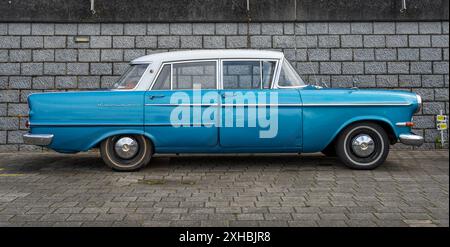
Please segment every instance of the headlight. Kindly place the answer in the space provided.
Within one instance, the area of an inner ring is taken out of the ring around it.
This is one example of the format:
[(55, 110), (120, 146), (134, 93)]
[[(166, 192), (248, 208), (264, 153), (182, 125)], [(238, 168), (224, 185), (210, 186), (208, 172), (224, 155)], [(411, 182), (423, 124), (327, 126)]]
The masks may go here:
[(422, 99), (420, 95), (416, 94), (417, 101), (418, 107), (417, 105), (416, 113), (420, 111), (422, 107)]

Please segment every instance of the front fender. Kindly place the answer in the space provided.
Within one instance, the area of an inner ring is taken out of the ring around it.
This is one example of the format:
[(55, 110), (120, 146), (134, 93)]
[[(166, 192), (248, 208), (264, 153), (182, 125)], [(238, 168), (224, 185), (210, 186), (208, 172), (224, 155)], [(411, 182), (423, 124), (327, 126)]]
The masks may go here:
[(301, 93), (303, 101), (303, 133), (304, 137), (303, 148), (303, 152), (319, 152), (332, 142), (343, 129), (353, 123), (361, 121), (378, 121), (391, 128), (393, 134), (397, 139), (400, 134), (409, 132), (409, 128), (396, 126), (396, 123), (410, 121), (413, 114), (417, 109), (418, 101), (415, 93), (391, 90), (364, 90), (342, 89), (316, 89), (314, 90), (302, 90)]
[[(411, 116), (405, 111), (398, 111), (398, 109), (382, 109), (377, 107), (364, 109), (358, 108), (323, 107), (319, 109), (304, 109), (304, 127), (303, 131), (304, 137), (303, 148), (303, 152), (320, 152), (332, 142), (339, 134), (344, 129), (352, 123), (364, 121), (374, 121), (381, 122), (390, 127), (396, 138), (401, 134), (406, 131), (399, 127), (395, 126), (395, 123), (411, 119)], [(396, 110), (397, 114), (387, 114), (390, 112), (394, 112)], [(372, 114), (363, 115), (364, 111)]]
[(352, 124), (357, 122), (368, 121), (377, 122), (381, 122), (385, 124), (390, 127), (391, 130), (397, 138), (399, 135), (395, 126), (389, 119), (383, 117), (377, 116), (359, 116), (351, 119), (342, 124), (333, 134), (331, 138), (329, 138), (325, 147), (329, 145), (345, 128)]

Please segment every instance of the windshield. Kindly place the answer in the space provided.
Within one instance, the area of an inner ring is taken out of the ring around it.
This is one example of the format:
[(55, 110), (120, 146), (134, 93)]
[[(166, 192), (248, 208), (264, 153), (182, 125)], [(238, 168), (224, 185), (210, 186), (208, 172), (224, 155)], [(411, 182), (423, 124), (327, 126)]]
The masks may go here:
[(278, 85), (281, 87), (298, 87), (305, 86), (305, 84), (298, 74), (287, 60), (284, 60), (281, 70), (280, 76), (279, 78)]
[(113, 84), (112, 89), (131, 89), (135, 88), (146, 69), (148, 65), (146, 64), (136, 64), (134, 65), (130, 65), (128, 69), (126, 71), (117, 82)]

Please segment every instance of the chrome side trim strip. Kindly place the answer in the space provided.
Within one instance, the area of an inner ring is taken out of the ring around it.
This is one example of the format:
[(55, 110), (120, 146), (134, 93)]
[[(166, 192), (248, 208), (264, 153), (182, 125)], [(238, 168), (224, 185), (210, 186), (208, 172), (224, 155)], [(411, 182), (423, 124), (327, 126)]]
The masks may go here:
[(174, 124), (168, 123), (164, 123), (134, 124), (110, 124), (106, 123), (94, 124), (85, 123), (71, 124), (67, 124), (63, 123), (53, 124), (40, 123), (38, 124), (33, 124), (33, 126), (43, 126), (70, 127), (76, 127), (81, 126), (86, 127), (107, 126), (179, 126), (183, 125), (198, 126), (208, 126), (216, 124), (214, 123), (180, 123)]
[(296, 103), (290, 104), (288, 103), (284, 104), (272, 104), (268, 103), (270, 104), (221, 104), (221, 106), (228, 107), (300, 107), (303, 105), (301, 104), (294, 104)]
[(191, 104), (145, 104), (145, 106), (156, 106), (173, 107), (180, 107), (178, 106), (185, 107), (193, 107), (198, 106), (202, 107), (219, 106), (218, 104), (208, 104), (195, 103)]
[(144, 124), (140, 123), (35, 123), (31, 124), (30, 122), (30, 127), (35, 126), (61, 126), (68, 127), (87, 126), (93, 127), (98, 126), (141, 126)]
[(408, 106), (412, 104), (410, 103), (328, 103), (308, 103), (302, 105), (306, 107), (321, 106)]
[(227, 107), (276, 107), (274, 106), (281, 107), (300, 107), (303, 105), (301, 104), (145, 104), (145, 106), (153, 106), (174, 107), (197, 107), (195, 106), (204, 107), (220, 107), (218, 106)]
[(178, 127), (189, 126), (201, 127), (202, 126), (212, 126), (216, 124), (217, 123), (178, 123), (174, 124), (170, 123), (157, 123), (155, 124), (144, 124), (144, 126), (154, 126), (158, 127), (159, 126), (174, 126)]
[(176, 107), (180, 106), (185, 107), (193, 107), (197, 106), (204, 107), (216, 106), (231, 107), (235, 106), (238, 107), (243, 107), (247, 106), (252, 107), (265, 107), (269, 106), (288, 107), (321, 107), (344, 106), (408, 106), (412, 103), (328, 103), (314, 103), (298, 104), (294, 103), (290, 104), (291, 103), (279, 104), (223, 104), (197, 104), (145, 104), (145, 106), (163, 106)]

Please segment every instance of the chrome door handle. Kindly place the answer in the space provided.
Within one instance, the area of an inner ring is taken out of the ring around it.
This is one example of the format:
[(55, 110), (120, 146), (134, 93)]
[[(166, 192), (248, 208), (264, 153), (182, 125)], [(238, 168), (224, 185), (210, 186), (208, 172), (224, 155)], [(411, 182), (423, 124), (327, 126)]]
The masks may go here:
[(223, 93), (221, 96), (223, 98), (232, 97), (236, 96), (232, 93)]
[(166, 96), (162, 95), (151, 95), (150, 94), (149, 99), (152, 100), (156, 98), (162, 98)]

